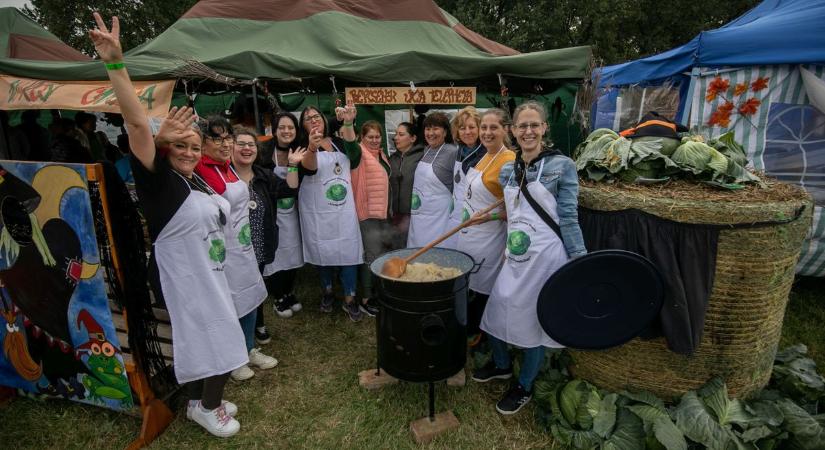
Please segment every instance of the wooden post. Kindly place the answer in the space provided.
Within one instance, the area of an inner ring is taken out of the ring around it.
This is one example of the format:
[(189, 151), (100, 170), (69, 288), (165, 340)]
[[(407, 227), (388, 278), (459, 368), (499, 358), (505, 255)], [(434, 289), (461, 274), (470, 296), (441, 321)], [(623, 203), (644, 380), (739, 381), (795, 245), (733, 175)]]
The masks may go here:
[[(173, 412), (159, 399), (154, 394), (137, 357), (133, 357), (131, 362), (125, 362), (126, 370), (130, 385), (137, 396), (142, 412), (142, 424), (139, 436), (126, 447), (130, 450), (135, 450), (149, 445), (155, 438), (161, 434), (174, 418)], [(119, 260), (111, 226), (111, 220), (108, 207), (103, 170), (100, 164), (87, 165), (87, 179), (98, 182), (107, 236), (110, 246), (110, 252), (117, 279), (123, 291), (125, 276)], [(124, 326), (128, 331), (128, 311), (124, 308), (123, 312)], [(136, 349), (132, 349), (133, 356), (135, 355)]]

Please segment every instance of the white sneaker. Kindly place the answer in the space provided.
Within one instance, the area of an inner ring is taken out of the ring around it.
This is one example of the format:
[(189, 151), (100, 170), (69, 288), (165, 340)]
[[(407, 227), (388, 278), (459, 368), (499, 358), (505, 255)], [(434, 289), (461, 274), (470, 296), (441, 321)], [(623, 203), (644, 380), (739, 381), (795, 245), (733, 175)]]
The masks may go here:
[(214, 410), (206, 410), (198, 401), (198, 406), (192, 409), (192, 420), (200, 425), (212, 434), (219, 437), (229, 437), (237, 433), (240, 428), (240, 423), (227, 413), (223, 404)]
[(231, 372), (231, 378), (236, 381), (242, 381), (250, 379), (254, 376), (254, 372), (250, 369), (248, 365), (244, 365), (236, 369)]
[(249, 364), (256, 366), (260, 369), (269, 369), (274, 367), (278, 364), (278, 360), (276, 358), (266, 355), (261, 352), (259, 348), (253, 348), (249, 354)]
[[(238, 411), (238, 407), (234, 403), (224, 400), (221, 401), (221, 406), (223, 406), (226, 412), (226, 414), (232, 417), (235, 417)], [(200, 400), (189, 400), (187, 406), (186, 411), (186, 415), (187, 419), (193, 420), (192, 411), (199, 406)]]

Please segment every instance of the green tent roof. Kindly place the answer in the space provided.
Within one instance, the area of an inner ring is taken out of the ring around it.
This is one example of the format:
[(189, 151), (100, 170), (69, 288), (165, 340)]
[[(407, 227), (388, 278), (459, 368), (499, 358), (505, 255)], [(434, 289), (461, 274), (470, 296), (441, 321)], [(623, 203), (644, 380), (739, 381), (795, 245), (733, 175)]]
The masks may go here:
[[(254, 78), (280, 79), (333, 76), (357, 82), (395, 82), (476, 79), (498, 74), (535, 79), (575, 79), (583, 77), (590, 58), (590, 47), (579, 47), (524, 54), (484, 38), (464, 27), (430, 0), (202, 0), (158, 37), (128, 52), (125, 60), (134, 79), (224, 76), (247, 80)], [(105, 74), (100, 63), (72, 64), (36, 64), (17, 62), (0, 62), (0, 71), (23, 76), (52, 79), (104, 79)]]
[(91, 58), (70, 47), (14, 7), (1, 7), (0, 12), (0, 59), (16, 59), (42, 61), (89, 61)]

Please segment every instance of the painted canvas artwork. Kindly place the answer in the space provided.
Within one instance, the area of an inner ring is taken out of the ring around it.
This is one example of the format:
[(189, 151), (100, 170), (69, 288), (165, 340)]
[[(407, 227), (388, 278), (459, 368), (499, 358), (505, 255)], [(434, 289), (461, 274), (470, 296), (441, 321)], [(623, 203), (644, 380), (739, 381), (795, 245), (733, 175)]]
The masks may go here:
[(0, 350), (0, 384), (37, 396), (59, 397), (118, 410), (133, 408), (133, 400), (107, 298), (96, 237), (85, 165), (0, 161)]

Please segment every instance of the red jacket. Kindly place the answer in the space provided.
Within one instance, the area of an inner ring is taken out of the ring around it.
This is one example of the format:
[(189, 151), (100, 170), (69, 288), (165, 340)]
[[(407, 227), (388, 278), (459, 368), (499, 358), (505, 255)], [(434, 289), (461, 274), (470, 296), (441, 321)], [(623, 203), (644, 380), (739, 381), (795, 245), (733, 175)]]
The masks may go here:
[[(230, 164), (227, 160), (224, 164), (204, 155), (195, 168), (195, 173), (199, 175), (217, 194), (222, 195), (226, 189), (224, 178), (229, 182), (235, 182), (240, 180), (235, 174), (230, 168)], [(223, 178), (218, 174), (218, 170), (223, 176)]]

